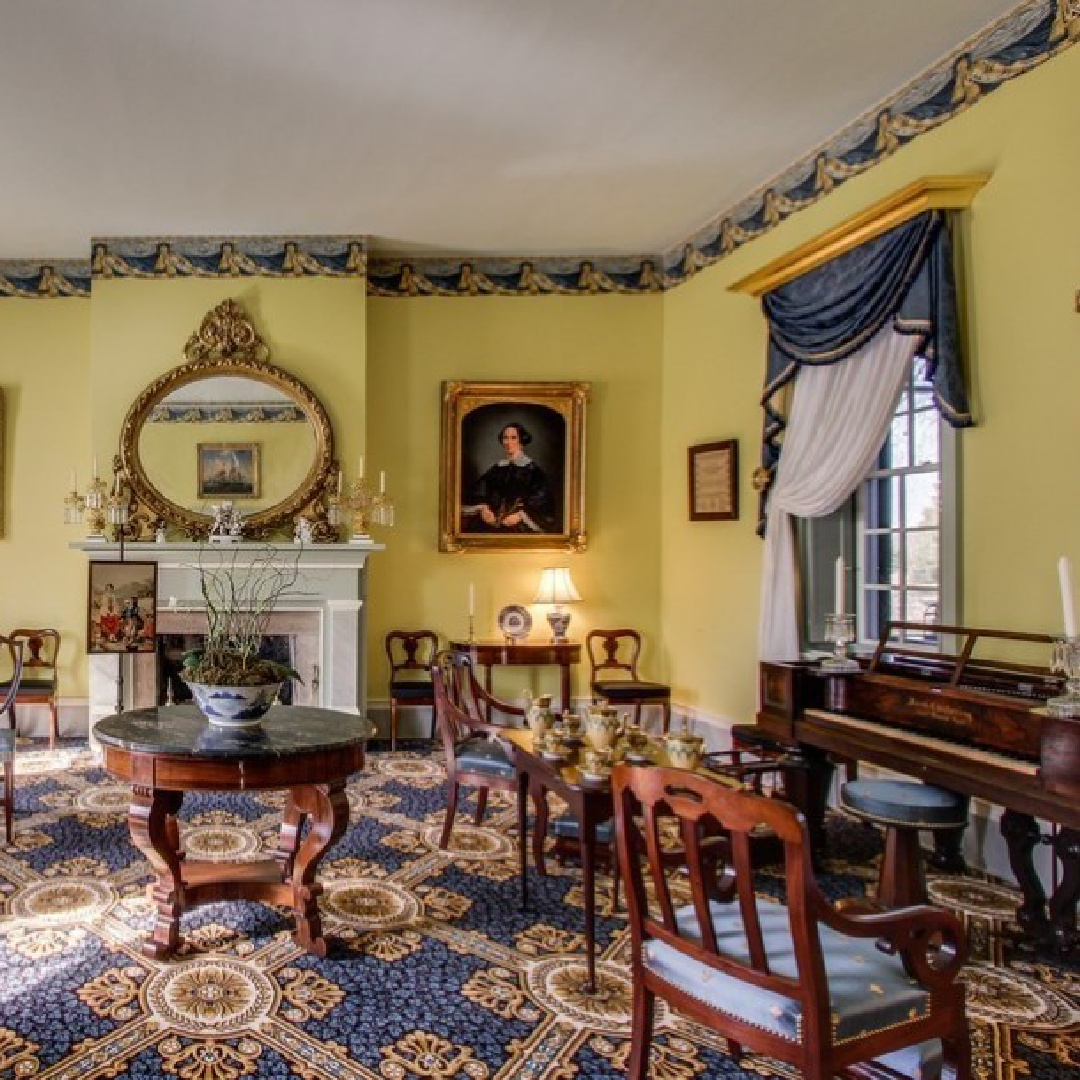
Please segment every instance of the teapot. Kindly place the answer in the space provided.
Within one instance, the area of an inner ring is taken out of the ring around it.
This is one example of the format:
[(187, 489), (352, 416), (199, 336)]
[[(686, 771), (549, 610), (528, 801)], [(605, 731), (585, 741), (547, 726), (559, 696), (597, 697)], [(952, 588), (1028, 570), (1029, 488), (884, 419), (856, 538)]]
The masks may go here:
[(584, 721), (584, 737), (586, 742), (596, 750), (601, 751), (613, 749), (618, 739), (621, 727), (621, 721), (614, 711), (590, 709), (587, 714)]

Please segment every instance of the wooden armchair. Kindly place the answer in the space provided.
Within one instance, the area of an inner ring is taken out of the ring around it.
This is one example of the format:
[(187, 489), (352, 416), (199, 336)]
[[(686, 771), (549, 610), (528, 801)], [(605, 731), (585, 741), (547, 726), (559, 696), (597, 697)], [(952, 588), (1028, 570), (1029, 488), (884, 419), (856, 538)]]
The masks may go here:
[[(475, 824), (480, 825), (486, 810), (488, 790), (516, 791), (516, 771), (508, 749), (497, 737), (505, 725), (481, 719), (477, 707), (489, 696), (472, 676), (472, 668), (450, 652), (440, 652), (431, 670), (435, 701), (436, 727), (444, 749), (449, 787), (447, 811), (439, 843), (440, 849), (445, 849), (449, 842), (457, 809), (459, 790), (463, 784), (477, 790)], [(501, 708), (511, 708), (491, 697), (492, 702)]]
[[(47, 704), (50, 711), (50, 748), (54, 748), (59, 732), (57, 660), (61, 638), (59, 632), (53, 629), (33, 629), (21, 628), (12, 631), (11, 637), (24, 643), (22, 680), (15, 693), (1, 711), (7, 712), (11, 727), (17, 730), (16, 706), (20, 704)], [(0, 694), (5, 694), (9, 688), (9, 682), (0, 682)]]
[(590, 688), (593, 695), (604, 699), (614, 706), (626, 704), (634, 706), (634, 722), (639, 724), (643, 704), (655, 704), (661, 709), (661, 731), (667, 733), (670, 724), (671, 692), (668, 685), (641, 679), (637, 669), (642, 646), (640, 633), (630, 627), (611, 630), (594, 629), (586, 637), (586, 649), (590, 665)]
[[(3, 676), (3, 689), (0, 693), (0, 713), (9, 712), (19, 690), (23, 666), (23, 640), (0, 635), (0, 672)], [(11, 844), (13, 835), (14, 797), (14, 758), (16, 742), (16, 732), (13, 721), (11, 727), (0, 730), (0, 760), (3, 764), (4, 780), (4, 793), (3, 800), (5, 819), (5, 834), (7, 843)]]
[[(655, 996), (727, 1038), (737, 1058), (744, 1047), (792, 1064), (806, 1080), (826, 1080), (872, 1060), (875, 1075), (937, 1075), (943, 1054), (954, 1063), (957, 1080), (971, 1080), (970, 1049), (962, 985), (956, 980), (965, 956), (964, 932), (954, 915), (928, 907), (912, 907), (883, 914), (843, 915), (828, 903), (814, 880), (804, 819), (791, 805), (686, 771), (621, 765), (612, 774), (620, 868), (627, 887), (632, 944), (633, 1042), (627, 1075), (634, 1080), (646, 1080)], [(769, 902), (756, 896), (750, 855), (752, 831), (761, 826), (771, 829), (783, 843), (787, 904)], [(672, 875), (660, 853), (665, 819), (676, 822), (687, 854), (688, 875)], [(702, 837), (719, 826), (730, 836), (730, 860), (718, 877), (704, 865)], [(645, 892), (646, 868), (653, 899)]]

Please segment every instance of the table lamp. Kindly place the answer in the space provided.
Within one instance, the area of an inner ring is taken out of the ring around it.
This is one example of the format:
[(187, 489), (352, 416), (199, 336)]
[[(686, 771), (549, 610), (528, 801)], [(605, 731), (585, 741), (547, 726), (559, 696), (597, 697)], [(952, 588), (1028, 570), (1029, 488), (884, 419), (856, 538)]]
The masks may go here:
[(552, 642), (564, 644), (567, 640), (567, 630), (571, 617), (570, 612), (563, 610), (563, 604), (578, 602), (582, 599), (575, 587), (568, 567), (549, 567), (543, 569), (538, 590), (533, 603), (553, 605), (546, 617), (552, 629)]

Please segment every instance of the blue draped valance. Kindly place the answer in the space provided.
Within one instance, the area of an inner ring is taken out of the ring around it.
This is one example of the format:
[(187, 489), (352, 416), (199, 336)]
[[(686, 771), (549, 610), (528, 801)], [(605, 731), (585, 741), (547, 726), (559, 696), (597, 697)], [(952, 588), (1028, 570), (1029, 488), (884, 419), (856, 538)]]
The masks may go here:
[(763, 532), (766, 494), (780, 457), (785, 421), (776, 404), (777, 393), (796, 377), (802, 364), (836, 364), (857, 352), (889, 322), (897, 332), (920, 335), (919, 355), (928, 359), (936, 403), (947, 421), (955, 427), (971, 426), (958, 342), (956, 300), (949, 232), (943, 211), (928, 211), (764, 295), (762, 303), (769, 325), (767, 369), (762, 405), (765, 414), (761, 465), (754, 482), (762, 493), (758, 529)]

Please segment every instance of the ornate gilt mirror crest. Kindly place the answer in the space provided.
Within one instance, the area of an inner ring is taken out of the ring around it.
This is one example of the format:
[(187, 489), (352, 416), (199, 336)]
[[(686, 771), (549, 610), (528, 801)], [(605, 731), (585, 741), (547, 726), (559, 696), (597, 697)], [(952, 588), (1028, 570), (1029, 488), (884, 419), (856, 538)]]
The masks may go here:
[(119, 466), (129, 483), (136, 508), (133, 517), (137, 539), (149, 539), (160, 523), (193, 538), (204, 538), (213, 520), (211, 505), (228, 500), (244, 515), (244, 538), (263, 539), (280, 530), (292, 531), (294, 519), (301, 514), (312, 521), (315, 540), (335, 538), (326, 520), (325, 500), (336, 471), (331, 423), (321, 402), (300, 380), (268, 362), (269, 349), (238, 302), (228, 299), (209, 312), (184, 348), (185, 361), (151, 383), (131, 405), (121, 430)]

